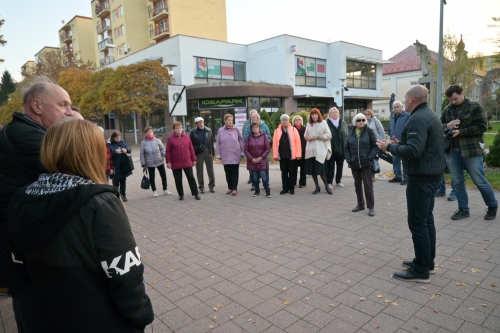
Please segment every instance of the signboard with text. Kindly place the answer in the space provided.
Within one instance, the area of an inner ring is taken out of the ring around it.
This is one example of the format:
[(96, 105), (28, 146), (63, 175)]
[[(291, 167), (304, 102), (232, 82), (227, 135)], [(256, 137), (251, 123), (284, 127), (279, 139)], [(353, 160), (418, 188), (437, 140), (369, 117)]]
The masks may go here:
[(231, 98), (202, 98), (198, 100), (198, 107), (200, 110), (205, 109), (216, 109), (239, 108), (247, 108), (247, 98), (243, 97), (233, 97)]

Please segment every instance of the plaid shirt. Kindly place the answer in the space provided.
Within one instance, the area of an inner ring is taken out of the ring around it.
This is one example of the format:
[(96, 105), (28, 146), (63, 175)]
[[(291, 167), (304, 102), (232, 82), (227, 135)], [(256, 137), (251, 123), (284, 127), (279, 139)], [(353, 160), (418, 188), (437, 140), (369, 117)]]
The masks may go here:
[(479, 144), (484, 142), (483, 134), (487, 129), (487, 117), (485, 112), (479, 103), (472, 102), (465, 98), (463, 103), (458, 108), (450, 104), (442, 111), (441, 121), (444, 129), (449, 122), (458, 118), (461, 122), (458, 128), (460, 133), (457, 137), (462, 157), (468, 157), (483, 156), (483, 150)]
[(106, 174), (109, 175), (110, 175), (111, 170), (114, 170), (114, 168), (112, 160), (112, 155), (111, 150), (107, 142), (106, 143), (107, 156), (106, 161)]

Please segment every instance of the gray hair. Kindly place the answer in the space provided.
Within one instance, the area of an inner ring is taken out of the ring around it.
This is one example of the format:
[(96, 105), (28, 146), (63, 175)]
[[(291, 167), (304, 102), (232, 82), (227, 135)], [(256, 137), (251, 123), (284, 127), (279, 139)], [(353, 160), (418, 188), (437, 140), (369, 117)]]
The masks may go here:
[(282, 114), (280, 117), (280, 121), (285, 120), (285, 119), (289, 121), (289, 115), (287, 114)]
[(393, 106), (398, 104), (402, 106), (403, 106), (403, 103), (402, 102), (398, 100), (399, 101), (395, 101), (393, 104)]
[(99, 129), (103, 134), (104, 132), (104, 131), (103, 127), (99, 126), (96, 127)]
[(357, 120), (358, 118), (362, 118), (366, 119), (366, 117), (363, 113), (359, 113), (353, 117), (352, 122), (353, 125), (356, 126)]
[(258, 115), (258, 111), (254, 109), (253, 109), (249, 111), (249, 116), (251, 117), (253, 113), (257, 113)]
[(24, 107), (30, 105), (32, 100), (40, 96), (46, 91), (50, 84), (55, 84), (48, 77), (41, 75), (35, 77), (30, 82), (30, 84), (21, 88), (21, 91), (23, 95), (23, 103)]

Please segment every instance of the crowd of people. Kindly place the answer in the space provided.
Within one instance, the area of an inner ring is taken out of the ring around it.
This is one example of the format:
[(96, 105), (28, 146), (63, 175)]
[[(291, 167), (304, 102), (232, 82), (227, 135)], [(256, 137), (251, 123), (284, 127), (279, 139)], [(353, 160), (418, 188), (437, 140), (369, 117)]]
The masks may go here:
[[(153, 309), (143, 281), (144, 268), (124, 206), (126, 200), (126, 178), (131, 175), (130, 147), (122, 139), (120, 132), (114, 131), (107, 142), (103, 137), (103, 130), (83, 119), (80, 113), (72, 109), (68, 93), (56, 84), (40, 81), (30, 86), (23, 94), (24, 113), (14, 113), (12, 121), (0, 131), (0, 287), (8, 287), (19, 332), (142, 332), (154, 319)], [(192, 196), (197, 200), (205, 193), (204, 168), (208, 169), (208, 191), (214, 194), (215, 182), (213, 167), (214, 155), (221, 159), (226, 177), (228, 195), (237, 196), (241, 158), (245, 155), (254, 197), (259, 196), (261, 182), (267, 198), (271, 198), (269, 179), (269, 154), (279, 164), (281, 175), (281, 195), (294, 195), (297, 181), (300, 189), (306, 186), (306, 174), (314, 180), (313, 196), (321, 193), (320, 178), (327, 194), (332, 195), (333, 185), (343, 189), (342, 176), (344, 161), (351, 170), (357, 202), (352, 212), (368, 209), (368, 216), (375, 216), (374, 175), (380, 170), (377, 161), (379, 151), (392, 153), (395, 174), (394, 181), (406, 186), (408, 225), (412, 236), (415, 258), (401, 263), (409, 269), (393, 273), (393, 277), (401, 280), (427, 283), (435, 268), (436, 240), (433, 212), (435, 197), (441, 189), (446, 161), (453, 178), (452, 182), (458, 201), (458, 210), (450, 217), (455, 220), (470, 217), (464, 178), (464, 168), (477, 186), (487, 207), (486, 220), (495, 220), (498, 203), (492, 188), (483, 175), (482, 144), (487, 122), (482, 106), (466, 99), (460, 86), (452, 86), (445, 92), (451, 104), (444, 109), (441, 119), (427, 106), (428, 92), (424, 86), (413, 86), (406, 92), (404, 104), (396, 101), (387, 140), (383, 128), (370, 109), (355, 115), (349, 129), (336, 107), (331, 108), (325, 120), (318, 109), (312, 109), (305, 126), (302, 117), (283, 114), (272, 138), (268, 128), (254, 109), (242, 133), (234, 123), (234, 115), (226, 114), (216, 139), (201, 117), (195, 118), (196, 128), (186, 135), (181, 122), (172, 123), (174, 132), (163, 145), (149, 126), (145, 128), (140, 150), (140, 165), (148, 172), (153, 198), (158, 197), (154, 172), (159, 171), (164, 195), (169, 195), (165, 165), (172, 170), (179, 199), (184, 200), (182, 173), (186, 176)], [(113, 186), (107, 185), (111, 177)]]

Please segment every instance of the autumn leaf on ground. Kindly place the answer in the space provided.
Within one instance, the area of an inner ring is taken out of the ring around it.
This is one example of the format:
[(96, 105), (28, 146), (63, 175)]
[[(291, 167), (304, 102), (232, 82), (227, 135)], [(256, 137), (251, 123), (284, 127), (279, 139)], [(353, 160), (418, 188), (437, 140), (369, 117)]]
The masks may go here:
[(280, 303), (276, 301), (275, 303), (274, 301), (275, 306), (279, 306), (280, 304)]
[(282, 303), (285, 305), (289, 305), (291, 303), (287, 300), (286, 300)]
[(174, 249), (169, 249), (168, 252), (170, 253), (174, 252)]
[(391, 303), (391, 301), (387, 299), (386, 298), (384, 302), (387, 303)]
[(358, 298), (362, 301), (367, 300), (365, 299), (367, 298), (363, 297)]
[(435, 309), (434, 310), (435, 313), (439, 313), (439, 310)]
[(383, 296), (382, 295), (378, 295), (375, 297), (379, 298), (383, 298)]
[(285, 287), (283, 287), (282, 290), (284, 291), (288, 288)]
[(398, 306), (398, 304), (399, 303), (395, 302), (390, 303), (395, 306)]
[(480, 270), (476, 268), (472, 268), (471, 271), (471, 272), (476, 273), (480, 272)]
[(433, 295), (429, 298), (432, 300), (435, 299), (435, 295)]

